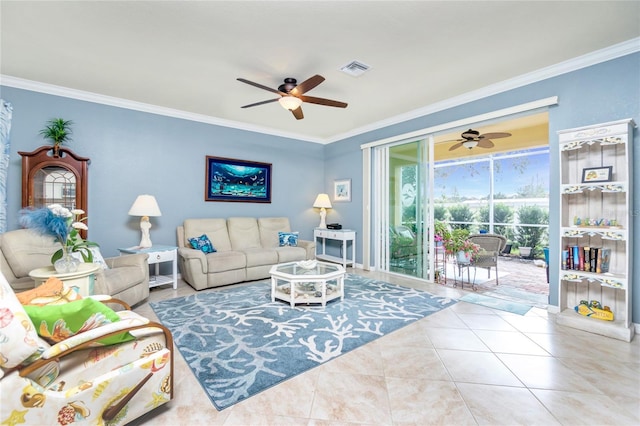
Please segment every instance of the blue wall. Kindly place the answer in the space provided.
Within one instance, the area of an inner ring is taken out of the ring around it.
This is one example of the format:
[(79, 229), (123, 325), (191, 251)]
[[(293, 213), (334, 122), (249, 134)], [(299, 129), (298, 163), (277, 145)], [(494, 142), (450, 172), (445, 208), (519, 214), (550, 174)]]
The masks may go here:
[[(1, 97), (13, 104), (13, 114), (8, 194), (9, 198), (8, 228), (17, 229), (17, 212), (20, 206), (21, 159), (16, 151), (30, 151), (45, 144), (38, 133), (47, 119), (58, 117), (75, 120), (74, 138), (69, 147), (80, 155), (92, 158), (89, 178), (90, 238), (99, 241), (106, 255), (115, 255), (117, 247), (135, 245), (139, 240), (138, 219), (127, 216), (128, 208), (139, 193), (155, 194), (164, 216), (153, 219), (152, 238), (155, 244), (175, 243), (175, 227), (188, 217), (268, 216), (290, 216), (294, 230), (300, 231), (303, 238), (310, 239), (319, 215), (311, 206), (318, 192), (333, 193), (333, 180), (352, 178), (352, 203), (336, 203), (327, 216), (327, 222), (338, 222), (357, 231), (361, 244), (362, 226), (362, 154), (359, 145), (452, 121), (557, 95), (560, 104), (549, 108), (550, 182), (559, 182), (559, 158), (557, 152), (558, 130), (629, 118), (640, 124), (640, 52), (630, 55), (489, 97), (457, 107), (349, 138), (326, 146), (95, 104), (6, 87), (2, 87)], [(273, 200), (272, 204), (218, 203), (204, 202), (204, 157), (210, 155), (273, 163)], [(558, 188), (551, 186), (550, 241), (557, 241), (559, 232), (558, 203)], [(640, 236), (640, 207), (639, 203), (640, 173), (634, 175), (633, 211), (634, 241)], [(640, 273), (634, 269), (634, 323), (640, 323), (640, 293), (637, 289)], [(557, 264), (551, 263), (551, 282), (557, 281)], [(551, 285), (551, 304), (557, 304), (557, 289)], [(551, 259), (559, 256), (558, 247), (550, 245)], [(356, 261), (362, 263), (362, 246), (358, 243)], [(634, 254), (633, 264), (640, 262), (640, 248)], [(640, 132), (636, 131), (634, 141), (636, 148), (640, 140)], [(426, 81), (422, 90), (430, 90)]]
[[(353, 180), (354, 204), (341, 209), (340, 215), (346, 223), (355, 223), (358, 234), (362, 235), (361, 219), (362, 215), (362, 155), (359, 145), (493, 111), (558, 95), (559, 103), (549, 109), (550, 182), (559, 182), (558, 130), (566, 129), (628, 118), (632, 118), (638, 127), (640, 123), (640, 52), (492, 96), (460, 106), (354, 137), (326, 146), (325, 179), (328, 182), (345, 176), (347, 170)], [(550, 212), (549, 241), (559, 241), (559, 187), (550, 185)], [(631, 213), (634, 228), (632, 240), (637, 241), (640, 237), (640, 172), (634, 174), (633, 209)], [(640, 324), (640, 271), (634, 269), (632, 279), (633, 321)], [(640, 153), (638, 146), (640, 142), (640, 131), (636, 128), (633, 142), (636, 153), (635, 165), (639, 163)], [(550, 303), (558, 306), (558, 288), (551, 283), (550, 290)], [(550, 283), (558, 282), (558, 265), (552, 261), (550, 271)], [(559, 247), (550, 244), (550, 259), (560, 257)], [(633, 264), (640, 264), (640, 246), (634, 253)], [(362, 249), (358, 247), (358, 258), (361, 263)], [(422, 90), (429, 90), (428, 84)]]
[[(13, 105), (10, 160), (8, 180), (8, 229), (18, 229), (18, 211), (21, 206), (21, 157), (17, 151), (30, 151), (47, 144), (38, 133), (48, 119), (58, 117), (73, 120), (73, 139), (67, 146), (79, 155), (90, 158), (89, 175), (89, 239), (99, 243), (105, 256), (118, 255), (117, 248), (137, 245), (140, 240), (139, 218), (127, 216), (128, 211), (137, 195), (146, 193), (155, 195), (162, 213), (162, 217), (152, 218), (151, 238), (154, 244), (176, 244), (176, 228), (185, 218), (247, 216), (286, 216), (290, 218), (292, 228), (301, 232), (301, 238), (312, 239), (312, 231), (319, 221), (319, 214), (311, 207), (316, 195), (324, 190), (324, 145), (287, 139), (81, 101), (2, 86), (1, 96)], [(204, 202), (205, 159), (208, 155), (272, 163), (272, 203)]]

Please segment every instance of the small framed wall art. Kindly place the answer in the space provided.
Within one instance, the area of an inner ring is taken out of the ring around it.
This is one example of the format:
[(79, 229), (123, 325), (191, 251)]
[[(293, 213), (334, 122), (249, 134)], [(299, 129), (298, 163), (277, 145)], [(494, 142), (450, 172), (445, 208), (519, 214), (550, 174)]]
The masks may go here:
[(205, 201), (251, 202), (256, 203), (271, 203), (271, 168), (273, 164), (210, 156), (206, 156), (205, 191)]
[(334, 202), (351, 202), (351, 179), (340, 179), (334, 181)]
[(612, 166), (602, 166), (604, 167), (588, 168), (583, 169), (582, 178), (582, 183), (610, 182), (612, 179)]

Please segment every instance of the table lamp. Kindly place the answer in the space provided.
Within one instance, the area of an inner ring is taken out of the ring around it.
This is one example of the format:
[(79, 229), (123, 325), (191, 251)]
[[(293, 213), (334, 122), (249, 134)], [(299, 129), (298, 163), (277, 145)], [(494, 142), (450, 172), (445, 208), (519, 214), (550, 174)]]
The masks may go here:
[(139, 246), (142, 248), (148, 248), (153, 246), (150, 238), (150, 232), (151, 224), (149, 220), (149, 216), (161, 216), (161, 212), (154, 196), (144, 194), (146, 195), (139, 195), (134, 202), (128, 213), (130, 216), (141, 216), (140, 226), (142, 235)]
[(326, 224), (325, 220), (326, 216), (326, 208), (332, 208), (332, 206), (328, 194), (322, 193), (317, 195), (317, 197), (313, 205), (313, 207), (321, 209), (320, 214), (320, 223), (318, 227), (322, 229), (326, 229)]

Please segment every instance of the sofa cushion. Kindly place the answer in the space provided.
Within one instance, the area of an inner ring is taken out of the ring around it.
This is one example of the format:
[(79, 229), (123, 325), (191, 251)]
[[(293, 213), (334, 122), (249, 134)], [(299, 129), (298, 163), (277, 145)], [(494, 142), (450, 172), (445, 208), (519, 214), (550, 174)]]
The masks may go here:
[(244, 249), (243, 251), (246, 257), (246, 266), (249, 267), (261, 266), (268, 265), (272, 265), (278, 263), (278, 255), (274, 248), (272, 249), (254, 248), (252, 249)]
[(278, 232), (279, 244), (280, 247), (286, 246), (297, 247), (298, 243), (298, 239), (299, 233), (297, 232)]
[(226, 251), (231, 250), (231, 244), (227, 227), (227, 223), (226, 219), (215, 218), (211, 219), (186, 219), (184, 222), (184, 227), (185, 243), (190, 247), (188, 240), (190, 238), (197, 237), (201, 235), (206, 234), (217, 252)]
[(289, 221), (288, 217), (272, 217), (270, 218), (259, 218), (258, 223), (260, 234), (261, 246), (265, 248), (272, 248), (279, 247), (279, 243), (278, 232), (291, 232)]
[(228, 271), (238, 269), (242, 269), (246, 267), (246, 257), (244, 253), (236, 251), (219, 251), (215, 253), (207, 254), (206, 257), (208, 272), (212, 273)]
[(199, 237), (188, 238), (193, 249), (199, 250), (206, 254), (207, 253), (214, 253), (217, 251), (205, 233)]
[(28, 276), (29, 272), (38, 268), (51, 265), (51, 257), (57, 250), (61, 248), (60, 244), (51, 236), (42, 235), (30, 229), (21, 229), (7, 232), (1, 235), (3, 252), (10, 267), (16, 277), (20, 278)]
[(256, 218), (242, 217), (228, 218), (227, 223), (231, 244), (234, 250), (240, 250), (256, 248), (261, 248), (260, 235)]

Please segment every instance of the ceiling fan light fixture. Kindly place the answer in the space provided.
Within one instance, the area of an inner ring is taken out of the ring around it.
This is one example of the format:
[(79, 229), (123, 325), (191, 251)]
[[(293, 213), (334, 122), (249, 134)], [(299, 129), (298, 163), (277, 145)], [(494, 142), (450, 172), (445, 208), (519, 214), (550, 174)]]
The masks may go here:
[(300, 107), (302, 103), (301, 99), (291, 95), (286, 95), (288, 96), (282, 96), (278, 101), (282, 107), (286, 109), (291, 111), (295, 110)]
[(472, 140), (468, 141), (466, 141), (462, 143), (463, 147), (468, 148), (466, 149), (471, 149), (477, 146), (478, 145), (478, 141)]

